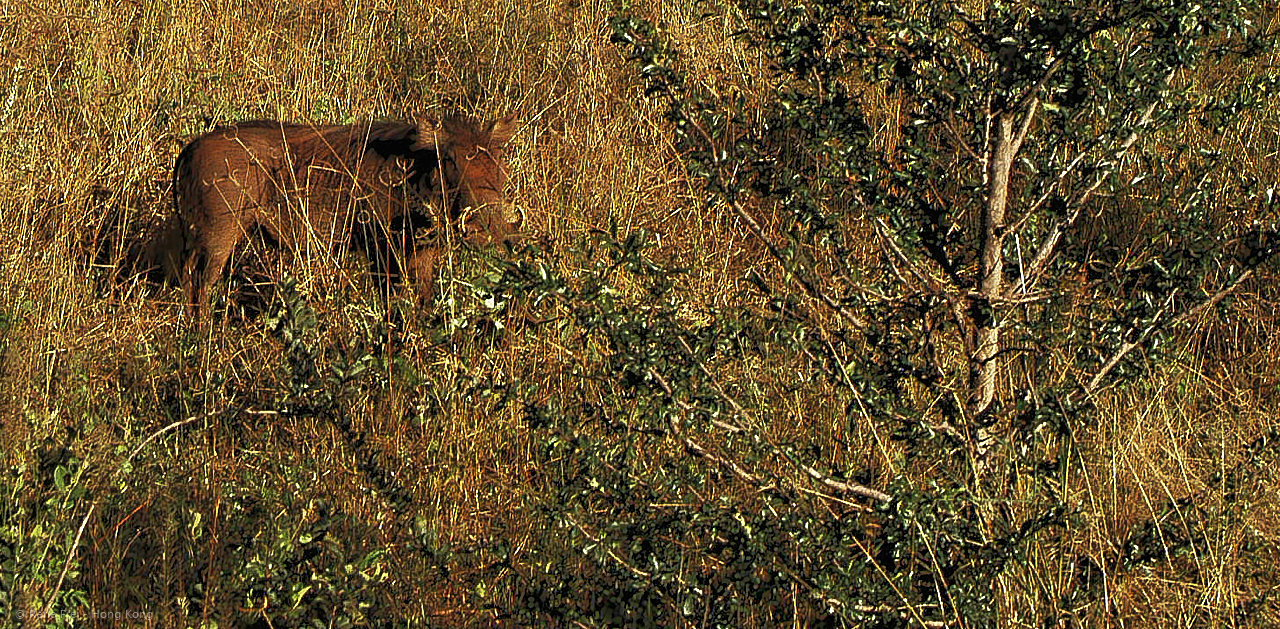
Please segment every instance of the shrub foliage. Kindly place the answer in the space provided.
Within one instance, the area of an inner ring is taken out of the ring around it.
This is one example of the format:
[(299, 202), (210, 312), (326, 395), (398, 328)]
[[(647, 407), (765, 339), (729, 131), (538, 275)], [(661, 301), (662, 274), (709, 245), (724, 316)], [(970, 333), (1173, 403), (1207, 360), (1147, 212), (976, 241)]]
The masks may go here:
[[(684, 306), (683, 271), (649, 258), (647, 234), (600, 233), (592, 244), (607, 255), (577, 278), (558, 278), (532, 263), (511, 269), (506, 283), (561, 317), (564, 335), (583, 356), (581, 397), (531, 404), (529, 427), (543, 437), (545, 486), (536, 508), (551, 532), (529, 548), (524, 602), (507, 609), (523, 623), (583, 626), (768, 626), (801, 618), (815, 626), (987, 626), (1015, 611), (1001, 608), (1003, 591), (1038, 603), (1015, 614), (1037, 624), (1105, 617), (1105, 592), (1135, 567), (1169, 559), (1203, 532), (1163, 538), (1145, 521), (1107, 551), (1084, 550), (1067, 534), (1080, 513), (1074, 481), (1100, 396), (1139, 385), (1143, 375), (1175, 365), (1170, 349), (1191, 322), (1230, 311), (1231, 297), (1268, 270), (1278, 239), (1274, 184), (1233, 165), (1213, 148), (1242, 112), (1256, 111), (1275, 95), (1275, 73), (1250, 69), (1272, 40), (1252, 19), (1261, 14), (1258, 3), (993, 3), (978, 10), (955, 3), (744, 0), (724, 10), (740, 24), (739, 41), (767, 67), (758, 98), (688, 78), (683, 53), (650, 19), (625, 7), (611, 22), (615, 42), (634, 61), (651, 97), (664, 103), (680, 155), (714, 211), (729, 212), (751, 232), (774, 269), (744, 278), (752, 290), (730, 307), (692, 316)], [(847, 441), (817, 441), (804, 426), (836, 422)], [(1246, 469), (1272, 457), (1270, 436), (1241, 454)], [(798, 391), (826, 396), (822, 408), (799, 409), (786, 402)], [(1238, 85), (1213, 80), (1221, 68), (1240, 68)]]

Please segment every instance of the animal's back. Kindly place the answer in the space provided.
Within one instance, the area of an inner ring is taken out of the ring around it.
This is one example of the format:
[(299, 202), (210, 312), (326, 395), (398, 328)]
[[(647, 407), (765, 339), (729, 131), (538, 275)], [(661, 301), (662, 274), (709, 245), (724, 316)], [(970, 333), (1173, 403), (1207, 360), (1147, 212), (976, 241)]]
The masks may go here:
[(266, 120), (215, 129), (189, 143), (177, 157), (174, 175), (175, 205), (188, 224), (195, 224), (218, 215), (267, 204), (279, 187), (270, 184), (279, 177), (282, 158), (287, 152), (287, 143), (280, 123), (270, 124)]
[(332, 242), (351, 226), (353, 210), (362, 213), (355, 220), (385, 222), (408, 211), (403, 185), (410, 175), (406, 154), (410, 153), (415, 126), (397, 123), (316, 126), (289, 124), (272, 121), (251, 121), (213, 130), (189, 144), (178, 158), (175, 176), (176, 205), (191, 230), (212, 231), (206, 237), (222, 241), (222, 232), (241, 231), (255, 225), (266, 228), (277, 240), (290, 244), (310, 234)]

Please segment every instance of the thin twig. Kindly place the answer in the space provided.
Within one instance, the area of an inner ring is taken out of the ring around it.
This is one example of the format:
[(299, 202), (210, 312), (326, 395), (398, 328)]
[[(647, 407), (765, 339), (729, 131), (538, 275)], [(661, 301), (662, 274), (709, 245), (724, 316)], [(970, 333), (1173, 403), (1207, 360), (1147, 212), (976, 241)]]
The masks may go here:
[(1233, 281), (1202, 302), (1162, 323), (1158, 322), (1154, 323), (1141, 333), (1137, 340), (1125, 343), (1110, 357), (1093, 377), (1085, 388), (1085, 395), (1092, 396), (1098, 391), (1107, 375), (1119, 364), (1121, 360), (1135, 349), (1143, 345), (1154, 333), (1182, 323), (1197, 315), (1236, 291), (1241, 285), (1255, 274), (1255, 269), (1248, 269)]
[(736, 215), (747, 224), (749, 231), (766, 246), (770, 253), (783, 267), (789, 271), (788, 276), (794, 278), (805, 292), (812, 298), (819, 300), (843, 319), (859, 330), (867, 330), (868, 324), (814, 285), (812, 281), (802, 274), (791, 269), (780, 249), (766, 234), (758, 222), (737, 200), (733, 200), (730, 204)]
[(631, 565), (616, 554), (603, 543), (602, 538), (596, 537), (587, 532), (584, 527), (580, 524), (570, 515), (566, 515), (565, 518), (571, 524), (588, 539), (592, 542), (598, 545), (613, 559), (619, 564), (634, 574), (641, 577), (648, 578), (652, 577), (651, 573), (641, 570)]
[(897, 258), (920, 283), (926, 287), (931, 294), (937, 295), (942, 294), (942, 290), (938, 283), (929, 277), (909, 258), (892, 237), (890, 231), (882, 219), (877, 218), (874, 222), (874, 227), (876, 232), (893, 257)]
[[(832, 489), (845, 493), (849, 493), (887, 503), (893, 500), (891, 495), (862, 485), (838, 480), (823, 472), (805, 464), (791, 459), (784, 450), (771, 442), (765, 441), (775, 452), (784, 456), (809, 477)], [(744, 481), (753, 484), (759, 484), (761, 480), (760, 476), (745, 469), (727, 457), (712, 453), (684, 433), (680, 428), (676, 420), (673, 416), (669, 421), (673, 431), (691, 452), (727, 468)], [(683, 411), (689, 412), (693, 410), (691, 406), (676, 397), (673, 389), (661, 374), (651, 368), (647, 372)], [(712, 379), (712, 385), (726, 402), (731, 405), (739, 416), (747, 417), (746, 411), (734, 400), (719, 389)], [(763, 439), (758, 430), (751, 433), (752, 439), (758, 443)], [(703, 372), (710, 377), (703, 368)]]
[[(824, 485), (842, 492), (851, 493), (883, 502), (891, 501), (892, 497), (883, 492), (854, 483), (849, 483), (835, 479), (829, 475), (796, 460), (766, 436), (761, 436), (762, 432), (758, 430), (751, 436), (756, 440), (764, 439), (775, 452), (781, 454), (813, 479), (819, 481)], [(750, 417), (746, 410), (724, 391), (702, 362), (694, 357), (691, 349), (682, 337), (680, 341), (687, 357), (694, 361), (722, 399), (729, 403), (736, 413), (741, 417), (749, 419)]]
[[(98, 505), (98, 501), (96, 499), (90, 506), (83, 517), (72, 545), (68, 550), (64, 565), (50, 594), (44, 612), (45, 618), (49, 616), (53, 606), (56, 601), (62, 585), (74, 559), (88, 522)], [(126, 458), (117, 469), (117, 474), (122, 470), (127, 468), (136, 455), (148, 444), (161, 435), (195, 421), (215, 415), (224, 411), (212, 411), (172, 423), (152, 433), (137, 446)]]
[[(1063, 235), (1078, 219), (1086, 202), (1112, 171), (1100, 166), (1106, 162), (1099, 162), (1099, 172), (1092, 184), (1081, 193), (1073, 204), (1074, 208), (1068, 216), (1054, 224), (1034, 256), (1022, 282), (1007, 288), (1004, 293), (1005, 297), (1025, 290), (1027, 286), (1034, 285), (1047, 268), (1048, 263), (1057, 249), (1058, 244)], [(1133, 130), (1118, 146), (1112, 154), (1112, 159), (1118, 163), (1141, 136), (1141, 132), (1150, 122), (1158, 101), (1152, 101), (1143, 112)], [(1171, 74), (1165, 83), (1172, 79)]]
[[(864, 321), (817, 287), (808, 277), (792, 268), (778, 246), (766, 235), (762, 226), (742, 205), (738, 200), (732, 199), (729, 203), (735, 214), (745, 223), (752, 234), (766, 246), (771, 256), (781, 264), (788, 272), (788, 276), (795, 279), (809, 296), (820, 301), (855, 328), (863, 331), (869, 326)], [(716, 141), (699, 120), (688, 118), (689, 125), (701, 135), (717, 166), (724, 167), (726, 163), (725, 153), (718, 150)]]

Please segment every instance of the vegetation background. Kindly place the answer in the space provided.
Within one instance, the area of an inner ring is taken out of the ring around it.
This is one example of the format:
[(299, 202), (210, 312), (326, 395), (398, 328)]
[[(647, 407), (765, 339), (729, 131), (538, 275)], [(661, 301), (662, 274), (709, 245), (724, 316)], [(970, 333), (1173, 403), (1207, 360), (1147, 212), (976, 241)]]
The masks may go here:
[[(151, 1), (8, 2), (0, 11), (0, 441), (4, 469), (0, 516), (0, 626), (297, 626), (309, 622), (488, 626), (530, 596), (525, 550), (554, 533), (529, 508), (531, 494), (546, 490), (548, 460), (528, 426), (528, 404), (567, 400), (612, 404), (607, 383), (581, 377), (593, 358), (566, 340), (574, 331), (562, 321), (506, 320), (507, 329), (493, 334), (495, 304), (483, 284), (499, 265), (484, 254), (455, 252), (437, 314), (404, 315), (397, 301), (373, 298), (356, 273), (325, 278), (285, 265), (264, 275), (296, 278), (273, 290), (241, 275), (232, 291), (266, 295), (197, 338), (180, 322), (179, 291), (120, 273), (130, 251), (170, 210), (169, 170), (182, 143), (218, 124), (256, 118), (342, 123), (461, 111), (488, 119), (517, 111), (524, 123), (511, 152), (511, 195), (525, 209), (540, 261), (564, 277), (594, 266), (604, 254), (591, 243), (598, 232), (651, 234), (653, 258), (681, 268), (678, 310), (691, 323), (751, 300), (748, 275), (778, 276), (763, 247), (730, 211), (711, 206), (681, 165), (662, 104), (649, 98), (633, 64), (610, 41), (611, 3), (578, 0), (535, 2)], [(1166, 517), (1163, 504), (1207, 493), (1206, 480), (1236, 468), (1240, 446), (1275, 428), (1280, 368), (1273, 277), (1264, 277), (1239, 294), (1230, 317), (1210, 310), (1178, 337), (1175, 359), (1103, 401), (1071, 491), (1085, 515), (1057, 534), (1088, 555), (1103, 556), (1137, 523)], [(1241, 558), (1280, 541), (1280, 474), (1274, 466), (1242, 480), (1220, 517), (1193, 518), (1201, 543), (1156, 569), (1137, 571), (1082, 617), (1122, 626), (1236, 626), (1279, 621), (1280, 572)], [(681, 50), (690, 80), (751, 104), (769, 64), (733, 36), (741, 28), (731, 8), (689, 0), (642, 7)], [(821, 387), (775, 393), (766, 431), (828, 454), (831, 467), (860, 468), (887, 435), (855, 434)], [(1261, 175), (1276, 159), (1276, 111), (1239, 119), (1226, 136), (1202, 138)], [(1042, 604), (1040, 592), (1010, 586), (996, 595), (1005, 619)], [(869, 93), (888, 147), (901, 122), (894, 97)], [(688, 455), (677, 444), (655, 442), (642, 453), (654, 470)], [(790, 365), (755, 365), (742, 381), (782, 381)], [(1032, 560), (1047, 591), (1071, 570)], [(740, 622), (770, 627), (782, 620), (756, 610)], [(1052, 627), (1053, 615), (1016, 621)], [(797, 610), (788, 623), (810, 624)]]

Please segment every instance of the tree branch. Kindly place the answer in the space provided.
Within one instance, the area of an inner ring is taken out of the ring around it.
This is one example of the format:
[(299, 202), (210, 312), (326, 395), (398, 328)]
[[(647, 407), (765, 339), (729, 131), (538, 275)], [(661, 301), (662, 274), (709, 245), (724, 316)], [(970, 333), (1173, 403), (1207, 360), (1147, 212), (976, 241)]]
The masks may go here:
[[(1049, 262), (1056, 251), (1062, 236), (1078, 219), (1083, 210), (1083, 206), (1140, 137), (1142, 129), (1150, 123), (1158, 101), (1153, 101), (1144, 110), (1133, 130), (1118, 146), (1112, 154), (1112, 160), (1101, 160), (1096, 163), (1098, 173), (1093, 183), (1082, 192), (1074, 203), (1068, 205), (1073, 208), (1068, 216), (1055, 223), (1033, 257), (1023, 278), (1015, 285), (1010, 286), (1005, 297), (1023, 291), (1036, 284), (1045, 271)], [(1059, 176), (1058, 181), (1063, 180), (1067, 172), (1079, 162), (1078, 158)], [(1047, 190), (1042, 200), (1047, 199), (1050, 194)], [(1171, 74), (1166, 83), (1173, 78)]]
[(1084, 390), (1086, 396), (1092, 396), (1100, 389), (1106, 378), (1127, 355), (1144, 344), (1155, 334), (1165, 329), (1182, 323), (1197, 315), (1236, 291), (1241, 285), (1255, 274), (1255, 269), (1249, 269), (1234, 280), (1202, 302), (1162, 323), (1157, 321), (1142, 332), (1137, 340), (1124, 343), (1103, 365), (1086, 386)]
[[(748, 433), (757, 444), (763, 441), (776, 453), (790, 461), (806, 475), (827, 487), (840, 492), (853, 494), (883, 502), (889, 502), (893, 499), (889, 494), (858, 484), (838, 480), (812, 467), (794, 460), (775, 444), (762, 437), (757, 429)], [(711, 452), (685, 434), (674, 417), (668, 420), (673, 432), (691, 452), (727, 468), (736, 476), (748, 483), (758, 484), (762, 482), (760, 476), (745, 469), (729, 458)], [(647, 372), (683, 411), (688, 412), (695, 410), (689, 405), (676, 397), (673, 389), (663, 376), (650, 367)], [(746, 411), (712, 381), (713, 389), (741, 416), (746, 417)], [(705, 375), (710, 378), (700, 361), (695, 361)]]

